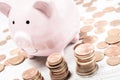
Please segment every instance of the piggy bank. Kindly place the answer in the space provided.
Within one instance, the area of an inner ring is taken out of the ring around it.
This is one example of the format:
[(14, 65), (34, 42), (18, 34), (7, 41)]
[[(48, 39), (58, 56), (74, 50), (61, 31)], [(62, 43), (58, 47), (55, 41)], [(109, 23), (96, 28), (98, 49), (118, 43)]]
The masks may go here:
[(19, 0), (21, 1), (16, 1), (15, 4), (9, 5), (11, 4), (0, 2), (0, 12), (7, 16), (9, 20), (9, 25), (11, 34), (13, 39), (18, 47), (26, 51), (29, 56), (29, 57), (38, 56), (49, 56), (51, 53), (58, 52), (62, 54), (64, 49), (69, 43), (74, 42), (79, 39), (79, 31), (80, 25), (79, 27), (80, 22), (78, 9), (73, 0), (32, 0)]

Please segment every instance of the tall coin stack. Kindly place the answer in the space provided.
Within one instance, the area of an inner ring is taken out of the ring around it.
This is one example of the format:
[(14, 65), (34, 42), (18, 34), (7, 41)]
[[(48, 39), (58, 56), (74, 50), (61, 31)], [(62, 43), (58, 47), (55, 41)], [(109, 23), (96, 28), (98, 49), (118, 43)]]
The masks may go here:
[(23, 72), (22, 76), (23, 78), (23, 80), (44, 80), (41, 74), (38, 70), (34, 68), (31, 68)]
[(82, 44), (80, 45), (79, 45), (75, 48), (74, 53), (74, 54), (76, 58), (76, 64), (77, 62), (76, 71), (77, 73), (82, 76), (88, 76), (94, 73), (98, 70), (98, 65), (96, 64), (94, 51), (94, 47), (90, 44)]
[(63, 57), (58, 53), (53, 53), (55, 54), (52, 54), (47, 58), (46, 65), (49, 69), (50, 70), (50, 74), (51, 80), (66, 80), (69, 76), (70, 72), (68, 71), (68, 67)]

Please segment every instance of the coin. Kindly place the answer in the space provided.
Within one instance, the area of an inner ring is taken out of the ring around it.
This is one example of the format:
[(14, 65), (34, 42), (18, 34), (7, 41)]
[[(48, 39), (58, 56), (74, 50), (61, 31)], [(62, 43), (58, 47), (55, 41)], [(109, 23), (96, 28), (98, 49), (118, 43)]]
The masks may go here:
[(75, 48), (75, 54), (79, 55), (77, 56), (82, 56), (89, 55), (92, 50), (93, 52), (94, 47), (90, 44), (82, 44), (78, 46)]
[(108, 36), (119, 36), (120, 32), (120, 29), (118, 28), (115, 28), (111, 29), (107, 32)]
[(14, 57), (13, 57), (9, 59), (8, 60), (9, 63), (13, 65), (17, 65), (21, 63), (25, 60), (25, 57), (23, 55), (19, 55)]
[(89, 32), (93, 29), (93, 26), (89, 25), (85, 25), (87, 26), (84, 26), (81, 28), (80, 29), (81, 32), (86, 32), (84, 33)]
[(3, 30), (3, 33), (5, 33), (9, 31), (9, 29), (7, 28)]
[(88, 7), (86, 10), (86, 12), (92, 12), (96, 10), (98, 8), (94, 7)]
[(104, 49), (108, 47), (109, 46), (106, 42), (102, 41), (103, 42), (99, 42), (97, 45), (97, 48), (100, 49)]
[(87, 36), (81, 40), (83, 40), (83, 43), (87, 43), (91, 44), (96, 42), (98, 38), (96, 38), (98, 37), (93, 35), (91, 36)]
[(120, 57), (116, 56), (112, 56), (114, 57), (109, 57), (107, 60), (107, 64), (111, 66), (115, 66), (119, 64), (120, 64)]
[(2, 46), (6, 44), (8, 42), (5, 40), (1, 40), (0, 42), (0, 46)]
[(120, 48), (119, 47), (114, 45), (115, 46), (111, 46), (107, 48), (106, 48), (104, 52), (106, 56), (111, 57), (112, 56), (116, 56), (120, 55)]
[(120, 7), (118, 7), (118, 9), (117, 7), (115, 11), (118, 13), (120, 13)]
[(94, 18), (98, 18), (104, 16), (104, 12), (97, 12), (92, 15)]
[(95, 22), (94, 26), (97, 27), (104, 27), (109, 23), (105, 20), (100, 20), (96, 22)]
[(0, 57), (0, 61), (2, 61), (6, 59), (6, 55), (5, 54), (1, 54)]
[(99, 51), (95, 51), (95, 58), (96, 56), (95, 61), (98, 62), (104, 59), (104, 55), (103, 52)]
[(11, 36), (9, 35), (7, 35), (6, 40), (10, 40), (11, 38)]
[(105, 42), (110, 43), (108, 44), (112, 44), (115, 43), (120, 42), (120, 36), (108, 36), (107, 38), (106, 36)]
[(111, 21), (110, 24), (112, 26), (119, 26), (120, 24), (120, 20), (118, 19)]
[(1, 72), (5, 69), (5, 65), (4, 64), (0, 64), (0, 72)]
[(115, 11), (115, 8), (111, 6), (109, 7), (107, 7), (103, 9), (104, 14), (105, 13), (109, 13), (110, 12)]
[(26, 69), (28, 70), (24, 71), (22, 75), (23, 79), (27, 80), (32, 79), (35, 77), (36, 77), (37, 73), (38, 75), (38, 70), (34, 68), (29, 68), (31, 69)]
[(58, 53), (54, 53), (48, 57), (47, 60), (48, 64), (50, 65), (54, 65), (59, 64), (62, 60), (63, 59), (61, 55)]

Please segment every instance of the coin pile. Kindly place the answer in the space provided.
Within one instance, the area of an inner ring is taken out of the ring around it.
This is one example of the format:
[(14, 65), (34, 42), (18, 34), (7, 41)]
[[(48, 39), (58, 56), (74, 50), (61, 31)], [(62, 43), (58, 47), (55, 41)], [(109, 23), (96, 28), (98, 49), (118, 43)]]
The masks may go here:
[(23, 78), (23, 80), (44, 80), (41, 74), (38, 70), (34, 68), (31, 68), (23, 72), (22, 76)]
[(94, 73), (98, 70), (98, 65), (96, 63), (95, 58), (95, 54), (93, 49), (94, 49), (92, 45), (90, 44), (82, 44), (78, 46), (77, 46), (74, 51), (74, 54), (76, 58), (76, 64), (77, 62), (76, 70), (78, 74), (82, 76), (86, 76), (90, 75)]
[(50, 56), (48, 56), (47, 60), (46, 65), (50, 70), (50, 72), (51, 80), (65, 80), (69, 77), (70, 71), (69, 73), (68, 68), (66, 63), (64, 59), (61, 55), (57, 53), (55, 53), (51, 54)]

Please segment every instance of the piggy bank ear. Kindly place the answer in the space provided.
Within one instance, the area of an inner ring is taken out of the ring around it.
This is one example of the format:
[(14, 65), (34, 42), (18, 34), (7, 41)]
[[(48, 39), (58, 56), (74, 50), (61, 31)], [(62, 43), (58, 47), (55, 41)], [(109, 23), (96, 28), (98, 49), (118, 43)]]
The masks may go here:
[(41, 1), (37, 1), (34, 5), (33, 7), (39, 11), (41, 12), (48, 17), (52, 16), (51, 15), (51, 9), (50, 5), (45, 2)]
[(11, 8), (8, 4), (0, 2), (0, 12), (1, 12), (8, 17), (9, 13)]

